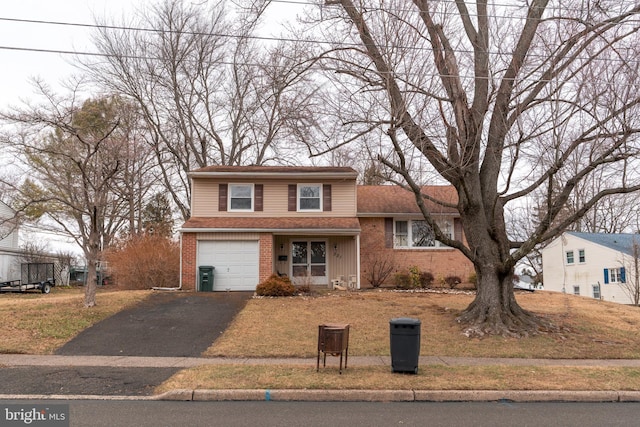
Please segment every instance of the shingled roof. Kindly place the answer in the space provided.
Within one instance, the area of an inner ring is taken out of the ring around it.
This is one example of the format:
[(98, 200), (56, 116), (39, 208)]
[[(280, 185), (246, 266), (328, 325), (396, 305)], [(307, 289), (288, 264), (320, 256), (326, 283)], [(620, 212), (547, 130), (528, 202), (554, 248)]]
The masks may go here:
[(609, 248), (618, 252), (625, 253), (629, 255), (633, 255), (633, 248), (634, 242), (640, 244), (640, 234), (620, 233), (595, 233), (573, 232), (567, 232), (567, 234), (580, 238), (605, 247)]
[[(381, 186), (357, 186), (357, 208), (358, 216), (366, 216), (386, 214), (419, 214), (420, 212), (413, 193), (399, 186), (393, 185), (385, 185)], [(425, 186), (421, 189), (424, 193), (451, 206), (444, 206), (425, 199), (425, 204), (429, 213), (458, 214), (458, 210), (454, 207), (457, 203), (457, 194), (455, 188), (451, 186)]]
[(360, 231), (360, 226), (357, 218), (351, 217), (306, 217), (302, 218), (288, 217), (243, 217), (239, 218), (225, 217), (191, 217), (183, 226), (184, 229), (215, 229), (218, 231), (222, 229), (255, 231), (264, 230), (280, 230), (284, 231), (288, 230), (327, 231), (352, 232), (356, 233)]

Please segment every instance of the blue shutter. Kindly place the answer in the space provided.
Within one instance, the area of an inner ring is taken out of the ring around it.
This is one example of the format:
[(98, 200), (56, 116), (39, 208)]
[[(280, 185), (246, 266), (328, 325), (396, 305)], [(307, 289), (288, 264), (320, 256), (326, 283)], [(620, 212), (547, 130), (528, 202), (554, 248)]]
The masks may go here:
[(605, 268), (604, 271), (604, 283), (607, 284), (609, 283), (609, 272), (607, 268)]
[(626, 283), (626, 274), (625, 269), (626, 268), (622, 267), (620, 269), (620, 279), (621, 283)]

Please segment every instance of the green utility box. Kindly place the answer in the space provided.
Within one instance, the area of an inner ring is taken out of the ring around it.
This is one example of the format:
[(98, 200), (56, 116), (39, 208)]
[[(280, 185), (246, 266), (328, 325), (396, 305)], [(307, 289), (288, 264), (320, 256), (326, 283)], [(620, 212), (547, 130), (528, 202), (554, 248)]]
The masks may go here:
[(198, 290), (202, 292), (212, 292), (214, 284), (214, 273), (215, 267), (211, 266), (199, 266), (199, 282)]
[(403, 318), (397, 318), (390, 321), (390, 344), (392, 367), (392, 372), (418, 373), (418, 369), (420, 346), (420, 328), (421, 322), (419, 319)]

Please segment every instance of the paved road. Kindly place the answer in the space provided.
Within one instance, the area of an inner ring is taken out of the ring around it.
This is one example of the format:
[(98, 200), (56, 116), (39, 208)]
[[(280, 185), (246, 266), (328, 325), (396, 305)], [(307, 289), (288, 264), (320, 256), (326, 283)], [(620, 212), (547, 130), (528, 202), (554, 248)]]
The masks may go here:
[[(574, 427), (637, 426), (640, 403), (528, 403), (493, 402), (479, 403), (465, 402), (449, 403), (424, 402), (416, 403), (346, 402), (161, 402), (139, 401), (49, 401), (48, 404), (69, 404), (70, 424), (75, 427), (95, 427), (130, 426), (144, 427), (171, 426), (219, 426), (232, 427), (259, 426), (263, 427), (298, 426), (347, 426), (351, 427), (410, 426), (448, 427), (453, 426), (514, 426), (547, 427), (552, 426)], [(0, 401), (0, 408), (7, 403), (15, 404), (17, 401)]]

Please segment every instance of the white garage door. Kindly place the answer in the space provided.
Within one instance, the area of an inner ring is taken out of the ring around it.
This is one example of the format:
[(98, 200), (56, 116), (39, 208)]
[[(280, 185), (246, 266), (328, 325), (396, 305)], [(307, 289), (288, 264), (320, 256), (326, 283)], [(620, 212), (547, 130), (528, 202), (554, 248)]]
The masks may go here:
[(258, 283), (259, 267), (259, 246), (257, 241), (201, 241), (198, 245), (198, 266), (211, 266), (215, 267), (214, 274), (214, 291), (254, 291)]

